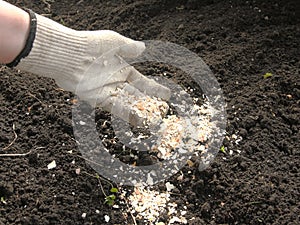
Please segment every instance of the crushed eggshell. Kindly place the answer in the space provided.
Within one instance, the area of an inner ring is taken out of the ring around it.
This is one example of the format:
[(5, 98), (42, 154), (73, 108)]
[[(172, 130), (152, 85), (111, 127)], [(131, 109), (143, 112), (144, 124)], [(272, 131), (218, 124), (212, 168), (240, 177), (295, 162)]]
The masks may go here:
[[(159, 218), (162, 212), (168, 213), (169, 222), (165, 224), (171, 224), (176, 222), (180, 222), (183, 224), (187, 224), (185, 217), (186, 211), (182, 211), (177, 209), (178, 205), (174, 202), (170, 202), (170, 195), (169, 191), (159, 192), (155, 190), (151, 190), (150, 186), (146, 187), (141, 186), (135, 187), (133, 192), (128, 196), (130, 197), (125, 197), (127, 192), (122, 191), (121, 198), (126, 198), (129, 206), (130, 213), (139, 219), (144, 219), (145, 224), (154, 225), (162, 225), (166, 223), (159, 222)], [(166, 186), (171, 190), (176, 187), (168, 182), (167, 182)]]
[(165, 192), (159, 193), (158, 191), (154, 191), (150, 190), (150, 188), (139, 187), (135, 187), (133, 193), (130, 195), (128, 199), (131, 207), (131, 213), (136, 214), (138, 218), (144, 218), (144, 220), (154, 222), (158, 218), (160, 214), (166, 207), (170, 197), (169, 193)]
[[(151, 147), (150, 152), (155, 153), (159, 159), (169, 159), (178, 153), (183, 154), (189, 151), (197, 155), (207, 151), (208, 147), (207, 143), (213, 132), (216, 125), (211, 121), (215, 112), (212, 106), (206, 103), (201, 106), (197, 105), (195, 100), (191, 110), (191, 114), (184, 117), (180, 117), (176, 115), (169, 115), (165, 116), (164, 112), (169, 107), (154, 99), (149, 99), (145, 97), (144, 99), (136, 99), (135, 103), (136, 113), (145, 118), (150, 122), (160, 120), (159, 126), (156, 134), (159, 138), (157, 142)], [(144, 224), (154, 225), (175, 224), (188, 224), (187, 219), (183, 216), (187, 215), (187, 208), (183, 205), (184, 210), (179, 210), (182, 206), (178, 206), (175, 202), (171, 202), (171, 191), (177, 187), (167, 181), (166, 186), (166, 191), (161, 192), (151, 189), (151, 186), (146, 187), (140, 186), (136, 186), (133, 191), (129, 194), (122, 191), (121, 198), (126, 200), (128, 204), (130, 213), (138, 219), (144, 220)], [(163, 222), (159, 221), (162, 214), (168, 214), (168, 221)], [(187, 164), (191, 167), (196, 166), (193, 161), (187, 159)], [(148, 185), (153, 183), (153, 179), (149, 174), (147, 180)], [(184, 179), (183, 173), (176, 178), (180, 181)], [(190, 170), (188, 173), (191, 174)], [(141, 139), (143, 138), (141, 134)]]
[(169, 182), (168, 183), (167, 181), (166, 186), (168, 192), (172, 191), (175, 187), (174, 185)]
[(167, 112), (169, 108), (168, 104), (166, 102), (159, 99), (155, 97), (151, 98), (148, 96), (140, 98), (134, 102), (133, 107), (132, 107), (134, 111), (140, 118), (144, 118), (145, 120), (145, 125), (157, 124), (165, 115)]
[[(117, 93), (124, 103), (132, 107), (132, 113), (143, 119), (145, 127), (147, 127), (151, 129), (152, 125), (159, 126), (159, 130), (155, 129), (153, 134), (160, 138), (151, 148), (149, 152), (156, 153), (157, 157), (161, 159), (168, 159), (174, 156), (176, 149), (179, 154), (184, 154), (188, 152), (192, 152), (196, 154), (200, 151), (203, 151), (203, 145), (211, 136), (213, 129), (213, 124), (211, 120), (214, 110), (207, 102), (200, 106), (197, 104), (198, 98), (192, 98), (193, 104), (187, 115), (186, 112), (186, 102), (182, 100), (182, 104), (176, 104), (172, 103), (170, 104), (179, 108), (175, 110), (178, 110), (184, 114), (184, 117), (175, 115), (166, 115), (169, 108), (167, 102), (155, 97), (133, 95), (122, 89), (118, 89)], [(131, 143), (140, 143), (147, 136), (141, 135), (131, 138)]]
[(169, 224), (173, 224), (173, 223), (177, 222), (181, 224), (187, 224), (187, 220), (185, 218), (181, 217), (179, 217), (175, 216), (171, 218), (169, 222)]
[(118, 95), (118, 97), (122, 99), (123, 103), (124, 104), (130, 106), (133, 114), (137, 115), (137, 117), (141, 118), (144, 123), (145, 126), (149, 126), (157, 124), (164, 117), (168, 111), (169, 107), (167, 103), (159, 98), (155, 97), (134, 95), (129, 93), (125, 90), (120, 88), (116, 90), (116, 95)]
[(172, 154), (172, 150), (173, 150), (181, 143), (183, 127), (183, 123), (177, 116), (173, 115), (169, 116), (169, 114), (167, 117), (163, 119), (163, 124), (162, 124), (160, 129), (158, 132), (158, 136), (161, 137), (160, 142), (156, 145), (154, 145), (151, 149), (152, 152), (157, 152), (158, 154), (157, 156), (162, 159), (166, 159), (170, 157)]
[(76, 168), (75, 171), (76, 174), (79, 175), (81, 170), (79, 169), (81, 168)]
[[(174, 150), (178, 148), (178, 153), (183, 154), (188, 151), (196, 153), (196, 152), (205, 150), (205, 146), (203, 144), (210, 138), (213, 129), (213, 125), (210, 120), (213, 113), (211, 108), (207, 105), (200, 106), (194, 105), (192, 110), (193, 112), (191, 116), (187, 118), (180, 118), (175, 115), (168, 115), (163, 119), (157, 134), (160, 138), (159, 142), (151, 148), (151, 152), (157, 152), (157, 157), (161, 159), (167, 159), (173, 156)], [(188, 161), (189, 166), (192, 167), (193, 166), (191, 161)]]
[(56, 167), (56, 162), (54, 159), (52, 162), (47, 165), (48, 170), (52, 169)]
[(189, 167), (193, 167), (194, 166), (194, 162), (188, 159), (187, 162), (187, 163)]
[(110, 217), (108, 215), (104, 215), (104, 219), (106, 223), (107, 221), (107, 224), (110, 220)]

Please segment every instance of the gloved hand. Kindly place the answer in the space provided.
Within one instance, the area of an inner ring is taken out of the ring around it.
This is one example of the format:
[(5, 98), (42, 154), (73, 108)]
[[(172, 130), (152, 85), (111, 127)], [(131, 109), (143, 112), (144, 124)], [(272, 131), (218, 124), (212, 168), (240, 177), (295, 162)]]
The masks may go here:
[[(27, 43), (21, 56), (16, 59), (10, 66), (16, 66), (17, 69), (39, 75), (55, 79), (58, 85), (64, 89), (75, 93), (82, 99), (87, 101), (91, 104), (97, 104), (105, 110), (111, 112), (112, 108), (116, 102), (120, 103), (116, 94), (117, 89), (128, 89), (130, 94), (145, 94), (167, 100), (170, 96), (170, 90), (167, 88), (144, 76), (122, 59), (127, 58), (134, 58), (140, 55), (144, 51), (145, 47), (144, 43), (127, 38), (113, 31), (108, 30), (90, 31), (77, 31), (66, 27), (49, 19), (29, 11), (31, 18), (31, 28)], [(131, 112), (130, 106), (124, 105), (117, 105), (120, 109), (113, 112), (122, 118), (128, 120), (128, 115), (124, 116), (122, 111)], [(130, 118), (136, 122), (128, 121), (135, 125), (140, 124), (139, 118)], [(91, 68), (92, 63), (98, 58), (97, 63)]]

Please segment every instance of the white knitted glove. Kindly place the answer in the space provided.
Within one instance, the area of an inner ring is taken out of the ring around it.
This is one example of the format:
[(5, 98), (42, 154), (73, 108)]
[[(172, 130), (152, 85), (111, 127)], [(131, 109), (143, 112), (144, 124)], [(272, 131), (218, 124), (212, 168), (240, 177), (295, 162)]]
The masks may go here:
[[(127, 87), (131, 94), (138, 93), (143, 93), (151, 96), (155, 96), (167, 100), (170, 96), (170, 90), (167, 88), (144, 76), (131, 66), (126, 63), (123, 59), (128, 58), (134, 58), (140, 55), (144, 51), (145, 47), (144, 43), (127, 38), (113, 31), (108, 30), (90, 31), (77, 31), (66, 27), (49, 19), (29, 11), (31, 18), (31, 26), (30, 39), (34, 42), (27, 44), (27, 52), (29, 47), (29, 52), (24, 54), (15, 62), (10, 66), (16, 66), (17, 69), (39, 75), (55, 79), (58, 85), (64, 89), (75, 93), (82, 99), (88, 101), (91, 105), (96, 103), (106, 111), (111, 111), (112, 107), (117, 101), (116, 89)], [(125, 104), (118, 110), (113, 112), (122, 118), (128, 120), (128, 116), (123, 116), (122, 108), (126, 111), (132, 111)], [(101, 56), (94, 68), (90, 68), (93, 62)], [(136, 126), (142, 122), (134, 122)]]

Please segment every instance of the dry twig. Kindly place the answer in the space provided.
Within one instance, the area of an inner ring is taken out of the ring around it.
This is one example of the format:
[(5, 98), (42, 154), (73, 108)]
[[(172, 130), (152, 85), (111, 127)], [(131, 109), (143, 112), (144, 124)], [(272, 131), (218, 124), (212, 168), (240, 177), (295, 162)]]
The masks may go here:
[(17, 157), (29, 155), (32, 151), (31, 149), (29, 152), (23, 153), (17, 153), (13, 154), (15, 153), (7, 154), (0, 154), (0, 157)]
[(15, 126), (14, 123), (12, 127), (13, 127), (14, 138), (12, 142), (7, 146), (2, 149), (2, 150), (6, 150), (13, 145), (17, 138), (18, 137), (15, 131)]
[[(17, 157), (30, 155), (29, 154), (33, 151), (31, 150), (25, 153), (12, 153), (4, 154), (0, 154), (0, 157)], [(42, 149), (46, 147), (44, 147), (38, 147), (33, 150)]]
[(134, 216), (131, 212), (127, 199), (124, 198), (124, 200), (125, 200), (128, 211), (126, 211), (130, 214), (133, 221), (134, 225), (138, 225), (137, 224), (136, 220)]
[(41, 105), (46, 106), (46, 104), (45, 104), (39, 99), (34, 95), (29, 92), (28, 94), (27, 92), (27, 94), (37, 100)]

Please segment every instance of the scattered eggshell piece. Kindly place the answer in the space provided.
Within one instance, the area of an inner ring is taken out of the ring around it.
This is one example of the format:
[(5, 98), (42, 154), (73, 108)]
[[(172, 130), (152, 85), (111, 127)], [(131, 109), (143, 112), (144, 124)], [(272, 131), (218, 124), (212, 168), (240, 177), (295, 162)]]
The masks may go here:
[(55, 168), (57, 166), (55, 160), (52, 161), (52, 162), (48, 164), (47, 169), (48, 167), (48, 170)]
[(108, 215), (104, 215), (104, 219), (106, 223), (107, 221), (107, 224), (110, 220), (110, 217)]

